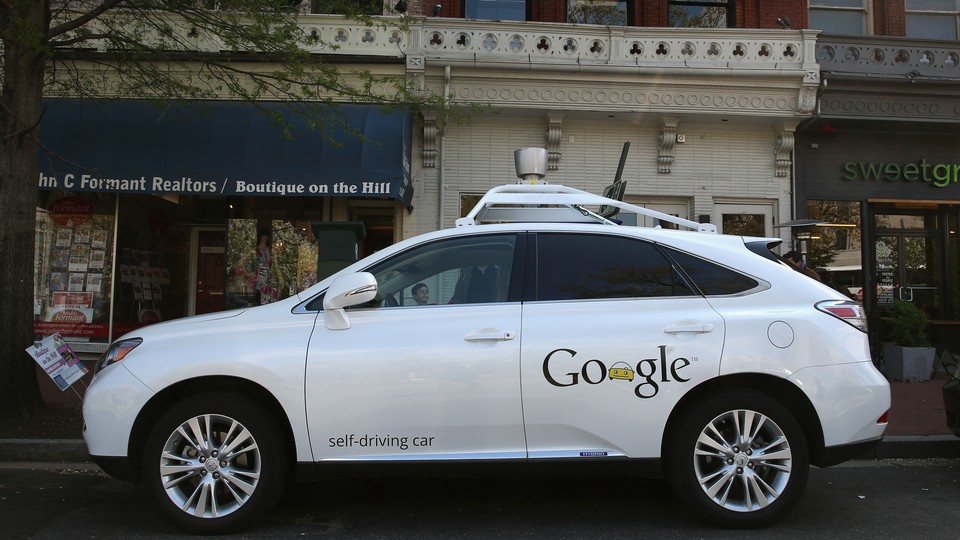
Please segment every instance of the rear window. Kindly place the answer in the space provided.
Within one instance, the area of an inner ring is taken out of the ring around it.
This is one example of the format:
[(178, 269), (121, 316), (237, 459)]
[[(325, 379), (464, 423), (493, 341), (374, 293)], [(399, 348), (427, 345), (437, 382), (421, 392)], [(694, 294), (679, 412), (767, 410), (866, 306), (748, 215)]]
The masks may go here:
[(652, 243), (617, 236), (547, 233), (538, 235), (537, 288), (536, 300), (565, 300), (691, 296), (695, 294), (663, 254)]
[(664, 247), (665, 250), (690, 278), (699, 289), (701, 293), (707, 296), (728, 295), (741, 293), (757, 287), (759, 283), (754, 279), (727, 268), (695, 256), (670, 248)]

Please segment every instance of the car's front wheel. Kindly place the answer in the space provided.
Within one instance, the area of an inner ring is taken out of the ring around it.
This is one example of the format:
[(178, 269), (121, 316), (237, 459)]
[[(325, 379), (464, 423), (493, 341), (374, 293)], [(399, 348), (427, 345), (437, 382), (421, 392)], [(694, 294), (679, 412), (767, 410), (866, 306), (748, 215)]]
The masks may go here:
[(687, 410), (676, 433), (668, 459), (670, 479), (679, 497), (694, 508), (700, 516), (717, 525), (745, 528), (766, 526), (782, 518), (796, 505), (805, 487), (809, 469), (809, 459), (804, 433), (789, 411), (770, 397), (751, 390), (738, 390), (712, 395)]
[(189, 532), (203, 534), (219, 534), (234, 531), (246, 526), (273, 506), (284, 488), (288, 468), (282, 435), (265, 409), (251, 400), (242, 400), (236, 395), (218, 392), (195, 395), (176, 404), (157, 421), (147, 440), (142, 462), (144, 480), (147, 490), (158, 503), (163, 515), (175, 525)]

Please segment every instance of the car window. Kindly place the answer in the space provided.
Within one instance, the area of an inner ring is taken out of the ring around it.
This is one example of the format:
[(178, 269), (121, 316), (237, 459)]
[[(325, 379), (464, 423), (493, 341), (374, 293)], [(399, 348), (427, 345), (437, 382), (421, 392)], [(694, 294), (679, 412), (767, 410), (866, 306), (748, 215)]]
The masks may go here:
[[(519, 291), (519, 284), (511, 283), (519, 279), (514, 267), (518, 243), (517, 235), (512, 234), (478, 235), (445, 239), (420, 245), (397, 254), (363, 270), (373, 274), (378, 284), (378, 295), (373, 301), (347, 309), (359, 309), (377, 307), (387, 308), (445, 304), (457, 304), (510, 301), (511, 287)], [(323, 292), (305, 306), (308, 311), (322, 310)]]
[(701, 293), (708, 296), (738, 294), (752, 289), (760, 285), (757, 281), (740, 273), (686, 253), (671, 248), (663, 247), (669, 256), (677, 263), (699, 289)]
[(680, 296), (694, 295), (693, 291), (656, 246), (648, 242), (621, 236), (549, 233), (537, 235), (537, 275), (536, 300), (556, 300)]
[(500, 235), (479, 235), (444, 239), (416, 247), (401, 253), (368, 269), (378, 281), (378, 300), (381, 307), (397, 307), (427, 305), (499, 302), (507, 301), (510, 288), (517, 238), (514, 234)]

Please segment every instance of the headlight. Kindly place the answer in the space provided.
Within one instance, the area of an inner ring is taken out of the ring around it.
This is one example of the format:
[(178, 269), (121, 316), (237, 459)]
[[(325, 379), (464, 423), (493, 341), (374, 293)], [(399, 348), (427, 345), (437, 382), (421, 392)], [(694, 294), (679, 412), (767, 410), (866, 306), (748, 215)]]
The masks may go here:
[(134, 338), (114, 342), (99, 359), (96, 366), (95, 373), (115, 363), (119, 362), (131, 351), (144, 341), (140, 338)]

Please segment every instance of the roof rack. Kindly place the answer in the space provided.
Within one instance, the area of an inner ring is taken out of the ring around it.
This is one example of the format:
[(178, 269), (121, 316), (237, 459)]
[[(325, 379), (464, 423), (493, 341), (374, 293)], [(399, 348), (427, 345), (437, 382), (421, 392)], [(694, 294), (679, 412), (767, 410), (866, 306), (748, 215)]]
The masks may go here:
[(619, 224), (586, 207), (615, 207), (627, 213), (639, 214), (696, 231), (717, 233), (716, 225), (703, 224), (569, 187), (551, 184), (509, 184), (490, 189), (466, 216), (456, 220), (456, 227), (496, 223), (537, 222), (589, 223), (613, 225)]

